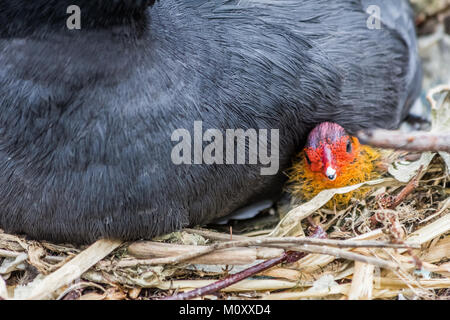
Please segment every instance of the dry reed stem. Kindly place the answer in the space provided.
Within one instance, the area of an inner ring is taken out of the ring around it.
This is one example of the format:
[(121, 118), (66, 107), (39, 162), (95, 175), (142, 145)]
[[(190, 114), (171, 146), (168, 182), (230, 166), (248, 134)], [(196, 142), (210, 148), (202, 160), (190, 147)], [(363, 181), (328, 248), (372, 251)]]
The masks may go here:
[(450, 236), (448, 236), (438, 241), (433, 247), (426, 250), (421, 254), (421, 259), (424, 261), (431, 263), (438, 262), (444, 259), (445, 259), (449, 258), (450, 254)]
[(374, 273), (375, 266), (359, 262), (355, 262), (354, 269), (353, 277), (350, 290), (348, 296), (348, 300), (371, 300), (372, 298), (373, 285)]
[(79, 278), (80, 278), (82, 274), (93, 266), (122, 244), (122, 242), (117, 240), (109, 240), (103, 239), (96, 242), (76, 256), (62, 267), (56, 271), (47, 276), (42, 280), (35, 280), (27, 286), (29, 288), (23, 299), (32, 300), (44, 299), (50, 296), (53, 292)]
[[(204, 246), (197, 249), (190, 246), (184, 249), (184, 253), (174, 256), (159, 258), (141, 260), (137, 259), (128, 260), (124, 260), (117, 263), (117, 267), (132, 267), (140, 265), (176, 264), (190, 260), (221, 249), (235, 248), (253, 246), (275, 245), (283, 248), (289, 250), (313, 253), (319, 253), (326, 254), (358, 261), (363, 261), (369, 263), (375, 263), (377, 266), (390, 269), (395, 268), (393, 264), (386, 262), (337, 249), (321, 247), (326, 246), (341, 248), (376, 247), (377, 248), (394, 248), (417, 247), (415, 244), (393, 244), (384, 242), (364, 241), (335, 240), (325, 239), (303, 238), (288, 237), (286, 238), (260, 238), (221, 243), (216, 243), (210, 246)], [(140, 255), (147, 250), (142, 248), (148, 245), (148, 249), (155, 248), (159, 244), (154, 242), (139, 242), (139, 248)], [(183, 246), (162, 244), (161, 247), (168, 248), (172, 247), (178, 252), (183, 252)], [(162, 254), (167, 255), (162, 250), (158, 250), (157, 254)], [(233, 264), (233, 256), (230, 256), (229, 264)], [(153, 251), (148, 250), (149, 253)]]
[(0, 257), (9, 258), (14, 258), (18, 257), (21, 253), (19, 252), (6, 250), (0, 249)]
[[(244, 292), (261, 291), (276, 290), (289, 289), (303, 286), (300, 284), (302, 283), (289, 281), (268, 279), (264, 279), (262, 280), (243, 280), (239, 282), (228, 287), (222, 289), (221, 292)], [(216, 282), (216, 280), (177, 280), (175, 281), (166, 281), (162, 282), (156, 286), (158, 289), (165, 290), (177, 290), (182, 292), (189, 291), (205, 287), (212, 284)]]
[[(188, 261), (192, 264), (223, 265), (229, 264), (236, 265), (247, 265), (261, 259), (269, 259), (280, 256), (284, 251), (283, 249), (269, 248), (239, 248), (221, 249)], [(146, 241), (142, 241), (130, 245), (128, 249), (128, 253), (141, 259), (153, 257), (154, 258), (164, 258), (182, 255), (200, 250), (206, 247), (204, 246), (183, 245)]]
[(415, 242), (422, 244), (426, 243), (450, 231), (450, 211), (449, 213), (435, 221), (417, 230), (411, 234), (407, 237), (407, 241)]

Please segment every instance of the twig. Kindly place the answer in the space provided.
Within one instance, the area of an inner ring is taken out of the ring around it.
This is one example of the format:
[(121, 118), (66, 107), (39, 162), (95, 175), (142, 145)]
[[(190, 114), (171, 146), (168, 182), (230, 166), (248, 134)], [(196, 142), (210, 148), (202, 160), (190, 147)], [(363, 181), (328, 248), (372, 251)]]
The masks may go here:
[(295, 250), (317, 254), (321, 254), (333, 256), (341, 259), (345, 259), (355, 261), (359, 261), (364, 263), (371, 264), (378, 267), (388, 269), (395, 270), (398, 268), (396, 264), (388, 261), (359, 254), (340, 249), (322, 246), (308, 245), (302, 247), (291, 247), (288, 249)]
[(406, 133), (398, 131), (392, 131), (380, 129), (364, 131), (358, 132), (358, 137), (362, 143), (370, 146), (389, 149), (402, 150), (421, 152), (432, 151), (439, 151), (450, 152), (450, 132), (416, 132)]
[(411, 194), (419, 185), (419, 181), (423, 171), (423, 164), (419, 169), (418, 173), (417, 174), (401, 191), (394, 199), (394, 201), (390, 204), (388, 208), (392, 210), (393, 210), (405, 200), (407, 196)]

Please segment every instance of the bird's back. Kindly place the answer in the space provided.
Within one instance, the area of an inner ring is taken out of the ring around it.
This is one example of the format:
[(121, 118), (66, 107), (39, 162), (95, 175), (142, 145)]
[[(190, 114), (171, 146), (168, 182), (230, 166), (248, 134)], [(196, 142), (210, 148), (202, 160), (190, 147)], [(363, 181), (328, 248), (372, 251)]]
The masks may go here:
[(399, 101), (399, 110), (403, 110), (401, 113), (402, 117), (406, 116), (410, 108), (418, 97), (421, 89), (423, 72), (422, 71), (421, 63), (417, 48), (417, 40), (414, 13), (408, 0), (361, 0), (364, 11), (375, 5), (379, 8), (381, 22), (387, 27), (398, 32), (403, 40), (407, 44), (408, 50), (408, 72), (406, 78), (406, 89), (404, 98)]

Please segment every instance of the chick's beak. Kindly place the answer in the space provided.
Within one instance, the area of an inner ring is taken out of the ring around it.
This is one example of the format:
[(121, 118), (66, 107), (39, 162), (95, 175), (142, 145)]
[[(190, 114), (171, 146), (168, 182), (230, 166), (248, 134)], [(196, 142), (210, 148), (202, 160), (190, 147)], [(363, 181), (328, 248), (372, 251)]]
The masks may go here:
[(337, 177), (337, 173), (335, 165), (335, 160), (332, 154), (331, 148), (327, 145), (325, 145), (323, 151), (322, 162), (324, 165), (323, 169), (325, 175), (330, 181), (334, 181)]
[(326, 173), (325, 173), (327, 177), (329, 180), (334, 181), (336, 179), (337, 173), (336, 175), (336, 170), (330, 166), (329, 165), (326, 169)]

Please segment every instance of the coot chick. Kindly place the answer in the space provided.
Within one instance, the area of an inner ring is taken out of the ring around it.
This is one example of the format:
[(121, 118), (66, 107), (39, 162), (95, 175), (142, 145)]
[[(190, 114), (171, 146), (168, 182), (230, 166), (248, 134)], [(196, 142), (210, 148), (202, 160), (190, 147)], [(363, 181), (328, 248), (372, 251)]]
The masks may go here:
[[(299, 155), (292, 168), (288, 170), (289, 181), (288, 190), (293, 196), (293, 201), (308, 201), (325, 189), (341, 188), (358, 184), (378, 178), (382, 173), (379, 167), (383, 161), (381, 152), (368, 146), (360, 144), (358, 138), (350, 135), (339, 124), (327, 122), (318, 125), (309, 133), (304, 149)], [(352, 199), (364, 197), (370, 189), (362, 187), (354, 191), (343, 194), (336, 194), (325, 206), (340, 209), (347, 207)]]
[[(420, 88), (420, 72), (413, 21), (407, 1), (367, 0), (226, 1), (220, 0), (160, 1), (132, 0), (19, 0), (0, 2), (0, 228), (12, 233), (24, 233), (33, 238), (84, 243), (103, 237), (130, 239), (148, 238), (189, 225), (201, 224), (226, 215), (248, 204), (278, 195), (285, 180), (283, 171), (291, 165), (291, 159), (304, 145), (308, 132), (319, 123), (327, 121), (338, 123), (350, 133), (365, 128), (396, 128), (406, 115)], [(261, 164), (175, 164), (171, 156), (174, 146), (173, 133), (181, 129), (194, 135), (195, 121), (224, 133), (226, 129), (279, 130), (279, 169), (275, 175), (261, 175)], [(81, 10), (81, 29), (69, 30), (67, 8), (76, 4)], [(368, 4), (378, 6), (382, 22), (379, 29), (368, 27)]]

